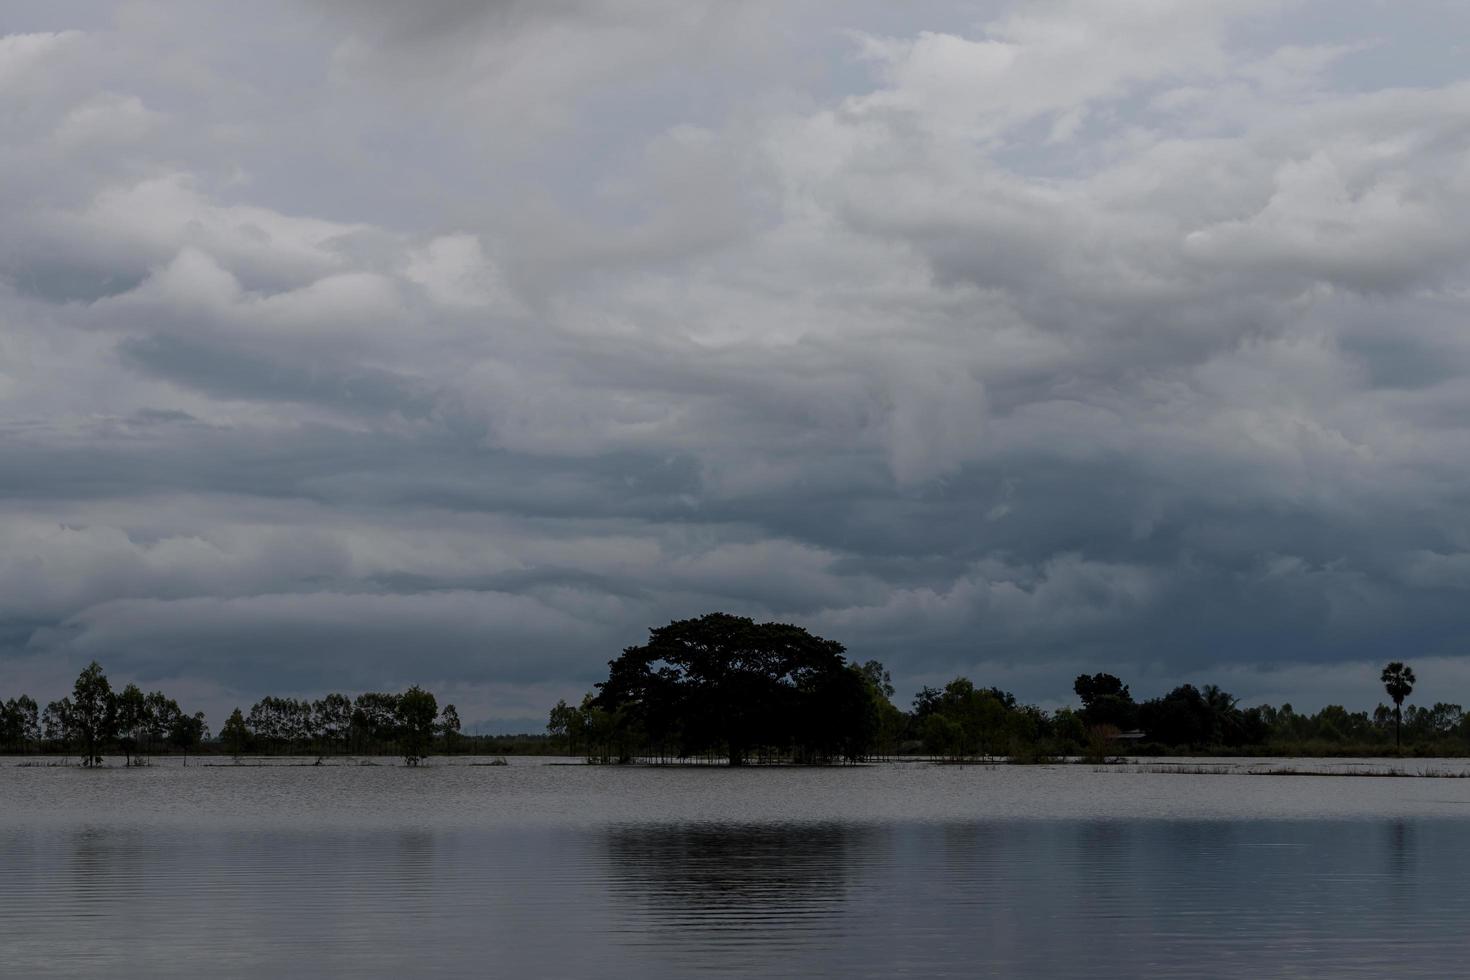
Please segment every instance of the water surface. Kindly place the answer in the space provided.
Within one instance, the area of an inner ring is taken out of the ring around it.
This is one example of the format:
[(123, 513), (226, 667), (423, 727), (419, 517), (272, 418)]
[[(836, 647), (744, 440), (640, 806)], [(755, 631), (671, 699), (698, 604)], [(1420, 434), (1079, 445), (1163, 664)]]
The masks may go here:
[(6, 976), (218, 977), (577, 976), (1200, 976), (1443, 976), (1461, 973), (1470, 951), (1462, 924), (1470, 919), (1470, 780), (1168, 774), (1129, 768), (888, 765), (841, 769), (628, 769), (540, 764), (318, 767), (157, 766), (133, 771), (18, 767), (0, 762), (0, 957)]

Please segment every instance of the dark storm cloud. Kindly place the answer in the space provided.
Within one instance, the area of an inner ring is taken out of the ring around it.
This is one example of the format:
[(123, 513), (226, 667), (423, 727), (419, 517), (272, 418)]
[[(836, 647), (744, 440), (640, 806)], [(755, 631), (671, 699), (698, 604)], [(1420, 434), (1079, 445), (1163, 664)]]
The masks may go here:
[(1464, 600), (1470, 587), (1470, 336), (1465, 333), (1470, 82), (1447, 69), (1461, 15), (1445, 9), (1440, 31), (1363, 6), (1216, 4), (713, 4), (568, 2), (272, 5), (25, 5), (0, 42), (0, 207), (0, 690), (54, 688), (94, 655), (121, 676), (177, 685), (215, 713), (264, 694), (433, 683), (473, 719), (527, 719), (586, 688), (615, 651), (666, 619), (717, 609), (799, 621), (890, 664), (905, 691), (964, 672), (1038, 700), (1064, 699), (1077, 669), (1117, 668), (1143, 693), (1184, 680), (1216, 680), (1249, 698), (1372, 701), (1374, 659), (1411, 658), (1446, 700), (1470, 680)]

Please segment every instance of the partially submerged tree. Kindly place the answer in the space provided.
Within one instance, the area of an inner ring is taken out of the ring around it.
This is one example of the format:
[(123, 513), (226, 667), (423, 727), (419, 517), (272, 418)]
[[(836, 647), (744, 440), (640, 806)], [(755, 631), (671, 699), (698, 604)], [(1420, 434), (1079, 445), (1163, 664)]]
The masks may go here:
[(47, 741), (61, 745), (64, 753), (69, 754), (75, 731), (72, 721), (73, 710), (70, 697), (48, 703), (41, 717), (42, 737)]
[(438, 706), (434, 695), (415, 685), (396, 699), (396, 723), (400, 750), (407, 765), (415, 766), (428, 755), (435, 731), (438, 714)]
[(879, 755), (891, 756), (897, 753), (907, 722), (904, 712), (892, 703), (895, 690), (889, 671), (878, 660), (868, 660), (857, 670), (867, 686), (869, 698), (876, 713), (876, 726), (875, 744)]
[(328, 751), (338, 748), (345, 753), (347, 751), (352, 719), (352, 700), (342, 693), (331, 693), (312, 704), (313, 724), (319, 736), (326, 744)]
[(355, 699), (351, 715), (351, 741), (358, 752), (379, 750), (393, 742), (397, 732), (398, 695), (384, 692), (365, 692)]
[(759, 752), (814, 761), (835, 758), (857, 759), (869, 750), (876, 726), (862, 673), (846, 664), (843, 645), (815, 636), (792, 624), (763, 623), (719, 612), (650, 630), (648, 643), (627, 648), (610, 666), (609, 679), (599, 684), (593, 706), (612, 717), (619, 758), (630, 758), (639, 745), (651, 752), (676, 752), (680, 757), (718, 751), (733, 766), (743, 765)]
[(221, 730), (220, 739), (225, 748), (233, 757), (237, 761), (249, 743), (250, 733), (240, 708), (236, 707), (228, 717)]
[(147, 716), (147, 742), (144, 750), (151, 752), (166, 742), (171, 742), (171, 734), (185, 716), (177, 701), (167, 697), (161, 691), (153, 691), (146, 696)]
[(551, 738), (565, 742), (568, 754), (576, 754), (577, 748), (575, 736), (580, 725), (580, 720), (578, 710), (569, 705), (565, 699), (559, 699), (557, 703), (549, 712), (547, 731)]
[(454, 754), (461, 731), (461, 721), (456, 707), (452, 704), (446, 704), (440, 713), (439, 728), (444, 740), (445, 754)]
[(70, 709), (70, 728), (74, 732), (82, 751), (82, 765), (89, 767), (102, 763), (102, 747), (116, 735), (116, 700), (108, 680), (97, 662), (93, 661), (81, 673), (75, 682)]
[(129, 683), (115, 701), (115, 721), (119, 744), (125, 755), (125, 766), (133, 765), (133, 756), (141, 738), (145, 737), (149, 726), (149, 715), (147, 698), (137, 684)]
[(188, 755), (190, 750), (209, 737), (209, 731), (203, 712), (196, 712), (192, 717), (179, 712), (172, 720), (167, 735), (169, 743), (182, 751), (184, 758), (184, 766), (188, 765)]
[(253, 705), (245, 722), (262, 749), (273, 751), (290, 751), (306, 747), (317, 737), (312, 704), (307, 701), (284, 697), (266, 696)]
[(1381, 680), (1385, 687), (1386, 692), (1394, 703), (1395, 733), (1395, 749), (1401, 749), (1402, 705), (1407, 696), (1412, 693), (1416, 678), (1412, 669), (1401, 662), (1395, 661), (1386, 665), (1381, 674)]
[(0, 744), (13, 751), (25, 753), (31, 745), (39, 742), (41, 735), (38, 706), (35, 700), (26, 695), (21, 695), (0, 704)]
[(956, 760), (982, 755), (990, 756), (1007, 752), (1018, 721), (1015, 696), (996, 688), (978, 689), (970, 679), (959, 677), (940, 689), (924, 686), (914, 698), (914, 716), (919, 736), (930, 754), (942, 758)]

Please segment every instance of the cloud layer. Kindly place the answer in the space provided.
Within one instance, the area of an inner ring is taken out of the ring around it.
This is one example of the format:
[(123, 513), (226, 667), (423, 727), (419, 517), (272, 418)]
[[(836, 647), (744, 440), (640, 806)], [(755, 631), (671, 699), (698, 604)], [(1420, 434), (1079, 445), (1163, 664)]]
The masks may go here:
[(1244, 696), (1370, 704), (1377, 694), (1364, 662), (1420, 658), (1430, 699), (1470, 698), (1470, 489), (1470, 79), (1462, 69), (1467, 15), (1447, 3), (1401, 17), (1374, 3), (956, 3), (438, 2), (406, 18), (401, 4), (28, 4), (0, 26), (0, 405), (0, 687), (51, 696), (93, 656), (119, 676), (182, 686), (214, 712), (265, 694), (431, 684), (488, 726), (535, 726), (555, 697), (576, 695), (649, 626), (715, 608), (800, 622), (892, 667), (904, 691), (964, 672), (1042, 702), (1065, 701), (1078, 668), (1120, 670), (1143, 692), (1213, 675)]

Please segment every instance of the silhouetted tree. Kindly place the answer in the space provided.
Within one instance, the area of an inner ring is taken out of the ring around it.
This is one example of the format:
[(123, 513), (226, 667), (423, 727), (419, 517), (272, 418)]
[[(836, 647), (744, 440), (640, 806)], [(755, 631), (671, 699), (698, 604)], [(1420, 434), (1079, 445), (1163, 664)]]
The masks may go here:
[(21, 695), (0, 705), (0, 743), (17, 752), (25, 753), (29, 745), (40, 740), (39, 713), (37, 703), (27, 695)]
[(415, 685), (396, 699), (395, 719), (401, 753), (407, 765), (417, 766), (422, 759), (426, 758), (431, 747), (438, 714), (438, 706), (434, 695)]
[(125, 754), (125, 766), (133, 765), (133, 753), (141, 736), (145, 735), (148, 724), (148, 706), (146, 696), (136, 684), (129, 683), (115, 700), (115, 722), (119, 743)]
[(46, 741), (60, 744), (64, 752), (69, 754), (71, 742), (75, 733), (71, 720), (72, 712), (72, 705), (69, 697), (48, 703), (41, 717), (42, 736)]
[(439, 730), (443, 736), (445, 744), (445, 752), (452, 755), (455, 751), (461, 731), (461, 721), (456, 707), (452, 704), (446, 704), (440, 713)]
[[(865, 709), (850, 717), (833, 717), (830, 704), (853, 702), (865, 690), (860, 673), (841, 678), (847, 671), (842, 644), (815, 636), (792, 624), (764, 623), (720, 612), (651, 629), (648, 643), (628, 648), (610, 664), (609, 679), (599, 684), (594, 706), (612, 714), (621, 758), (631, 757), (629, 742), (652, 747), (675, 743), (681, 755), (722, 750), (731, 766), (743, 765), (755, 750), (817, 758), (835, 747), (849, 759), (868, 751), (862, 740), (871, 738), (871, 720)], [(818, 710), (835, 726), (815, 745), (805, 714)]]
[(903, 711), (893, 704), (891, 700), (895, 692), (889, 671), (877, 660), (868, 660), (858, 670), (867, 687), (870, 701), (876, 716), (876, 727), (874, 742), (880, 755), (892, 755), (896, 753), (906, 725), (907, 719)]
[(1139, 706), (1137, 714), (1138, 721), (1150, 740), (1173, 746), (1184, 745), (1203, 747), (1215, 742), (1214, 714), (1201, 692), (1192, 685), (1186, 684), (1177, 687), (1163, 697), (1152, 699)]
[(146, 696), (146, 729), (148, 741), (148, 751), (153, 751), (154, 747), (171, 740), (170, 736), (184, 715), (176, 700), (166, 697), (161, 691), (153, 691)]
[(1386, 665), (1381, 674), (1381, 680), (1385, 687), (1386, 692), (1394, 703), (1395, 731), (1395, 748), (1401, 748), (1402, 703), (1412, 691), (1416, 680), (1413, 670), (1401, 662), (1395, 661)]
[(564, 699), (560, 699), (551, 710), (548, 717), (547, 732), (554, 739), (566, 741), (568, 755), (577, 753), (576, 737), (581, 724), (577, 709), (572, 707)]
[(192, 716), (185, 715), (180, 710), (172, 719), (166, 736), (171, 745), (181, 750), (184, 756), (184, 765), (187, 766), (189, 750), (209, 737), (209, 731), (203, 712), (197, 712)]
[(249, 742), (250, 732), (240, 708), (236, 707), (228, 717), (220, 733), (221, 742), (230, 753), (237, 761)]
[(97, 662), (93, 661), (81, 672), (74, 685), (69, 714), (70, 727), (81, 746), (83, 765), (89, 767), (99, 765), (102, 760), (101, 752), (103, 745), (114, 737), (116, 729), (116, 700), (108, 680)]
[(327, 744), (328, 748), (340, 746), (343, 753), (347, 751), (353, 708), (351, 699), (341, 693), (332, 693), (313, 703), (312, 708), (313, 725), (317, 733)]
[(1089, 728), (1100, 726), (1113, 726), (1121, 730), (1131, 730), (1138, 726), (1138, 708), (1131, 695), (1128, 686), (1115, 676), (1107, 673), (1098, 673), (1093, 675), (1079, 674), (1074, 683), (1074, 691), (1083, 703), (1082, 717), (1085, 725)]
[(1053, 714), (1051, 720), (1054, 737), (1063, 750), (1082, 746), (1086, 742), (1087, 730), (1080, 714), (1068, 708), (1060, 708)]
[(863, 676), (873, 688), (885, 698), (891, 699), (895, 692), (890, 673), (881, 662), (874, 660), (868, 660), (858, 668)]
[(396, 720), (398, 695), (379, 692), (366, 692), (355, 699), (351, 719), (352, 739), (361, 752), (364, 748), (371, 750), (392, 742), (395, 736), (397, 724)]
[(806, 679), (799, 693), (802, 704), (795, 728), (793, 750), (796, 761), (824, 763), (839, 759), (856, 760), (863, 758), (875, 743), (880, 723), (879, 711), (870, 682), (861, 669), (849, 666), (842, 669), (817, 673)]

